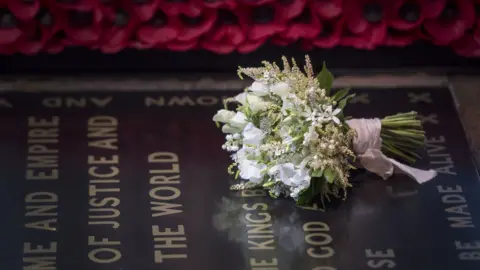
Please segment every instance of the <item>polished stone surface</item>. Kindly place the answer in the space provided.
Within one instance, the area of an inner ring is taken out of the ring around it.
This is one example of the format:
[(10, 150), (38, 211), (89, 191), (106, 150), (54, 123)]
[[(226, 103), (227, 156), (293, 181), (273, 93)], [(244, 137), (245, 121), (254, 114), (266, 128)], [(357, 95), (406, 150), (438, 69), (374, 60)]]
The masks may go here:
[[(275, 269), (360, 270), (389, 265), (402, 270), (444, 269), (475, 270), (480, 269), (479, 260), (468, 260), (475, 251), (462, 248), (480, 238), (480, 196), (480, 183), (456, 109), (456, 105), (447, 86), (432, 86), (432, 80), (418, 81), (416, 86), (388, 88), (371, 84), (361, 86), (362, 78), (356, 78), (356, 96), (345, 113), (357, 117), (378, 117), (411, 110), (420, 112), (429, 142), (416, 167), (437, 169), (439, 176), (422, 186), (399, 174), (387, 181), (360, 170), (353, 175), (354, 187), (344, 203), (330, 205), (327, 212), (298, 208), (290, 201), (280, 200), (274, 201), (258, 193), (229, 191), (228, 186), (234, 180), (225, 173), (230, 157), (220, 148), (225, 138), (210, 119), (216, 110), (222, 107), (221, 98), (238, 93), (240, 88), (234, 90), (200, 88), (195, 91), (148, 91), (146, 82), (129, 91), (107, 91), (101, 88), (91, 93), (72, 91), (38, 93), (37, 89), (2, 93), (0, 119), (4, 128), (0, 135), (0, 169), (4, 178), (0, 183), (0, 209), (8, 222), (2, 224), (0, 248), (2, 269), (20, 269), (39, 254), (25, 252), (25, 243), (31, 243), (31, 250), (41, 244), (46, 250), (54, 241), (58, 244), (57, 251), (41, 255), (55, 258), (58, 270), (107, 269), (106, 265), (116, 269), (217, 269), (252, 269), (263, 260)], [(338, 80), (337, 85), (349, 82)]]

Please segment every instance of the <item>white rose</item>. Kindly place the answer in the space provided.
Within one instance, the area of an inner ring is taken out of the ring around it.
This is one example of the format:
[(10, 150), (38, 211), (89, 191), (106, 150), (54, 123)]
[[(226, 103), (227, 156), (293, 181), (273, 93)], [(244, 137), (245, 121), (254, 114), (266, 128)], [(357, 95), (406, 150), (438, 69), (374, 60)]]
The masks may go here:
[(262, 181), (265, 174), (265, 169), (268, 167), (264, 164), (259, 164), (258, 162), (249, 160), (244, 160), (240, 162), (238, 167), (240, 171), (240, 177), (255, 183), (259, 183)]
[(253, 145), (257, 145), (261, 144), (261, 143), (264, 138), (266, 134), (262, 130), (255, 127), (252, 123), (248, 123), (245, 127), (242, 133), (243, 137), (243, 143), (246, 144)]
[(213, 120), (213, 121), (218, 122), (224, 123), (228, 123), (232, 117), (233, 118), (235, 116), (235, 112), (233, 112), (228, 110), (222, 109), (218, 111), (217, 114), (214, 115)]
[(269, 93), (269, 89), (268, 84), (256, 81), (248, 88), (254, 95), (262, 96), (266, 95)]
[(285, 97), (291, 92), (291, 88), (288, 83), (284, 82), (278, 82), (280, 83), (276, 83), (270, 87), (270, 91), (277, 95), (281, 97)]

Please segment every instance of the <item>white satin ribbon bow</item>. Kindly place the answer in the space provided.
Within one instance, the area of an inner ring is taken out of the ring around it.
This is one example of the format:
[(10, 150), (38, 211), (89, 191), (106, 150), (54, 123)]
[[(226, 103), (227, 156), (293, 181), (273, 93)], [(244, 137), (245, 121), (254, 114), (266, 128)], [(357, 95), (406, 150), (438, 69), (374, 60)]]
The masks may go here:
[(357, 134), (353, 141), (353, 145), (354, 151), (363, 167), (367, 170), (380, 176), (385, 180), (394, 174), (394, 172), (403, 173), (414, 179), (421, 184), (433, 179), (438, 173), (434, 170), (421, 170), (408, 166), (386, 156), (381, 152), (382, 140), (380, 136), (381, 126), (381, 121), (377, 118), (373, 119), (352, 119), (347, 121), (348, 125), (355, 130)]

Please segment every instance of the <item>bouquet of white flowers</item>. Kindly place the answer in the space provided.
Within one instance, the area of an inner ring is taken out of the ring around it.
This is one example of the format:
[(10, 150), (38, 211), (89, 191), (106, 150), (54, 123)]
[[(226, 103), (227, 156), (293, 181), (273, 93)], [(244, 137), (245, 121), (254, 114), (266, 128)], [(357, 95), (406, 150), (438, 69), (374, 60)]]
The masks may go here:
[[(360, 166), (386, 179), (396, 172), (406, 173), (421, 183), (434, 178), (437, 172), (414, 169), (387, 156), (393, 156), (411, 163), (415, 162), (417, 149), (423, 146), (425, 137), (420, 121), (416, 119), (416, 112), (403, 113), (381, 119), (347, 119), (343, 113), (343, 109), (354, 94), (349, 94), (349, 89), (343, 89), (330, 96), (333, 81), (333, 77), (324, 64), (321, 72), (316, 77), (308, 55), (303, 72), (293, 59), (291, 63), (283, 56), (283, 70), (274, 63), (263, 62), (263, 67), (253, 68), (239, 68), (239, 78), (243, 74), (253, 79), (253, 84), (242, 93), (236, 96), (225, 100), (225, 109), (219, 110), (213, 119), (218, 125), (223, 124), (222, 130), (226, 134), (226, 143), (221, 147), (232, 153), (233, 164), (228, 168), (229, 173), (248, 181), (232, 186), (233, 190), (252, 188), (265, 188), (273, 198), (284, 196), (293, 198), (300, 205), (309, 204), (315, 198), (319, 197), (322, 202), (331, 197), (346, 198), (346, 188), (351, 187), (349, 180), (350, 170)], [(229, 102), (239, 104), (235, 111), (228, 110)]]

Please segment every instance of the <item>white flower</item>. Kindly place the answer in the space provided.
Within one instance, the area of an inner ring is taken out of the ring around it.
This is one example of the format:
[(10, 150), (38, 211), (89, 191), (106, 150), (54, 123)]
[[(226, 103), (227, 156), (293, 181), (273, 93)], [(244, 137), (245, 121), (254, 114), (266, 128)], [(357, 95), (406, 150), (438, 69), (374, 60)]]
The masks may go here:
[(222, 132), (227, 133), (238, 133), (242, 131), (247, 124), (248, 123), (245, 115), (241, 112), (237, 112), (234, 116), (227, 120), (225, 125), (222, 128)]
[(234, 117), (231, 118), (228, 123), (233, 127), (239, 128), (242, 129), (248, 124), (245, 114), (241, 112), (237, 112)]
[(228, 110), (222, 109), (218, 111), (217, 114), (214, 115), (213, 120), (214, 121), (216, 122), (227, 123), (231, 120), (230, 119), (234, 117), (236, 113)]
[(252, 123), (248, 123), (245, 127), (242, 133), (243, 137), (243, 142), (244, 144), (253, 145), (260, 145), (266, 134), (262, 130), (255, 127)]
[(291, 88), (289, 84), (285, 82), (274, 83), (270, 88), (270, 91), (275, 94), (281, 97), (285, 97), (291, 92)]
[(253, 94), (259, 96), (263, 96), (269, 94), (269, 88), (268, 84), (262, 82), (256, 81), (248, 88), (252, 93)]
[(268, 173), (275, 176), (275, 178), (283, 183), (288, 186), (292, 186), (292, 182), (291, 180), (295, 174), (295, 165), (292, 163), (286, 163), (284, 164), (280, 164), (276, 165), (269, 169)]
[(242, 160), (239, 164), (238, 167), (240, 171), (240, 177), (244, 179), (249, 180), (255, 183), (259, 183), (262, 181), (266, 171), (267, 166), (265, 164), (261, 164), (255, 161), (244, 159), (246, 160)]
[(239, 163), (243, 161), (248, 159), (248, 156), (256, 157), (260, 155), (260, 151), (257, 149), (243, 145), (243, 147), (234, 154), (233, 153), (232, 158), (235, 162)]
[(263, 99), (258, 96), (252, 95), (253, 94), (248, 94), (244, 92), (234, 97), (235, 100), (243, 105), (248, 102), (249, 107), (252, 111), (254, 113), (264, 110), (266, 110), (271, 103), (269, 102), (264, 101)]
[[(324, 105), (322, 109), (323, 109), (323, 111), (322, 115), (325, 121), (330, 121), (330, 120), (336, 123), (336, 124), (340, 124), (340, 121), (338, 117), (336, 117), (341, 111), (342, 110), (338, 108), (334, 110), (331, 105)], [(333, 113), (332, 111), (333, 110)]]
[(226, 125), (222, 126), (222, 132), (225, 133), (236, 133), (242, 130), (239, 128), (233, 127), (228, 124), (224, 124)]
[(310, 184), (310, 179), (309, 170), (303, 167), (297, 167), (292, 163), (285, 163), (283, 164), (279, 164), (272, 167), (269, 171), (269, 175), (275, 175), (277, 179), (283, 183), (288, 186), (295, 187), (299, 187), (303, 189), (307, 188)]

